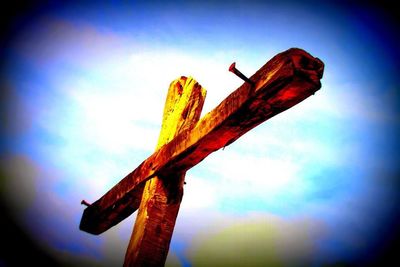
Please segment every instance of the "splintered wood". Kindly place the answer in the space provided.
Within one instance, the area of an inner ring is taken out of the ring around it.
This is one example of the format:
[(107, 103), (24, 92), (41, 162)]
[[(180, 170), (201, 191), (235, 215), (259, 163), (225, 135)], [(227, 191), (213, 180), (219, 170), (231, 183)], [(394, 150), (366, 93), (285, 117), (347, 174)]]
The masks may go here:
[[(185, 171), (181, 171), (163, 176), (156, 176), (146, 182), (143, 193), (134, 228), (126, 254), (124, 266), (162, 266), (166, 259), (168, 252), (169, 246), (183, 194), (183, 187), (185, 175)], [(199, 120), (202, 108), (204, 103), (206, 92), (193, 78), (182, 77), (171, 83), (168, 93), (165, 105), (161, 130), (158, 143), (156, 150), (173, 139), (177, 135), (183, 131), (192, 129)], [(159, 257), (154, 257), (154, 255), (159, 255)]]

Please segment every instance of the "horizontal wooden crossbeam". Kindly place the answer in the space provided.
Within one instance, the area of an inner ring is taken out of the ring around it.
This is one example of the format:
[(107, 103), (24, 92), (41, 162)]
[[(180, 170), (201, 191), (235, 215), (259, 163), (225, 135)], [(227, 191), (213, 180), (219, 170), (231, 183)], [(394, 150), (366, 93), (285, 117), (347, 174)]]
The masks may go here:
[(321, 86), (320, 80), (323, 74), (324, 65), (321, 60), (313, 57), (302, 49), (292, 48), (275, 56), (256, 72), (250, 79), (253, 83), (245, 83), (232, 93), (215, 108), (201, 119), (194, 128), (184, 131), (154, 153), (98, 200), (84, 210), (80, 226), (81, 230), (94, 234), (100, 234), (129, 216), (139, 207), (145, 182), (154, 176), (165, 177), (172, 173), (178, 173), (186, 171), (200, 162), (211, 153), (230, 144), (248, 131), (261, 123), (300, 102), (316, 92)]

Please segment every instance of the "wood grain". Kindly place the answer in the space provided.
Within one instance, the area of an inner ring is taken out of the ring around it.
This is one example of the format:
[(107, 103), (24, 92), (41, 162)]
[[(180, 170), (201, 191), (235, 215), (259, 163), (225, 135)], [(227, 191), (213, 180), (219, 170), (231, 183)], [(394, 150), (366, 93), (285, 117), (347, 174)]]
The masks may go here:
[(321, 60), (312, 56), (303, 50), (296, 48), (292, 48), (275, 56), (249, 78), (254, 82), (254, 86), (245, 83), (232, 93), (215, 108), (201, 119), (194, 128), (185, 130), (159, 149), (98, 200), (84, 210), (80, 226), (81, 230), (94, 234), (99, 234), (123, 220), (137, 209), (142, 198), (143, 189), (146, 181), (155, 176), (167, 177), (171, 174), (183, 173), (200, 162), (211, 153), (230, 144), (251, 129), (270, 118), (306, 99), (320, 89), (324, 66)]
[[(183, 194), (183, 190), (185, 171), (167, 174), (165, 177), (156, 176), (148, 180), (145, 185), (140, 206), (130, 241), (126, 252), (124, 266), (163, 266), (167, 256), (172, 235)], [(199, 120), (205, 98), (206, 92), (193, 78), (182, 77), (172, 82), (169, 88), (164, 110), (162, 126), (157, 147), (157, 149), (170, 141), (181, 132), (192, 129)]]

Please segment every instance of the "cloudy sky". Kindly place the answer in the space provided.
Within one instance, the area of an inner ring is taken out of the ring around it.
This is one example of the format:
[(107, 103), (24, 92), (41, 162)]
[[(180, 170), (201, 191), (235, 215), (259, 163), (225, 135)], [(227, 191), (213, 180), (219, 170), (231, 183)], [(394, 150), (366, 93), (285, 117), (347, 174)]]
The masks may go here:
[[(121, 266), (134, 221), (135, 214), (100, 236), (94, 236), (78, 230), (83, 208), (80, 200), (95, 201), (154, 151), (160, 128), (164, 101), (170, 82), (182, 75), (194, 77), (208, 92), (202, 115), (210, 111), (243, 82), (226, 70), (234, 60), (242, 72), (250, 76), (274, 55), (292, 47), (302, 48), (325, 62), (325, 69), (321, 90), (300, 104), (260, 125), (223, 150), (217, 151), (187, 173), (184, 196), (167, 260), (168, 266), (304, 266), (353, 265), (379, 261), (388, 255), (398, 231), (398, 177), (400, 162), (398, 137), (400, 133), (398, 27), (390, 12), (375, 4), (344, 4), (340, 2), (289, 1), (277, 2), (234, 1), (228, 4), (216, 1), (153, 3), (138, 2), (95, 3), (43, 6), (30, 6), (8, 21), (1, 45), (0, 85), (1, 89), (0, 195), (2, 216), (2, 250), (0, 266), (19, 263), (23, 257), (10, 255), (12, 251), (20, 250), (34, 261), (63, 266)], [(10, 240), (16, 240), (19, 245), (12, 245)]]

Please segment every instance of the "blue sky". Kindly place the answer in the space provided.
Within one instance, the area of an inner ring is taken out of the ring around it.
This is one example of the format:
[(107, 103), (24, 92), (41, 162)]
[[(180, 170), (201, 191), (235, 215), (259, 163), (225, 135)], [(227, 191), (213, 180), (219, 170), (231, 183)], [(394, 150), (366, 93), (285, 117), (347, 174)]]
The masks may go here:
[(185, 192), (167, 262), (171, 266), (263, 266), (267, 264), (281, 266), (324, 266), (335, 263), (352, 264), (372, 261), (391, 233), (398, 233), (393, 224), (397, 221), (399, 156), (398, 151), (399, 118), (398, 41), (395, 34), (397, 26), (383, 10), (369, 5), (346, 5), (333, 2), (257, 2), (235, 1), (229, 4), (215, 2), (172, 2), (168, 4), (121, 3), (105, 4), (73, 4), (45, 9), (30, 15), (8, 41), (4, 51), (1, 78), (3, 124), (2, 129), (1, 160), (2, 172), (1, 195), (13, 221), (36, 246), (47, 253), (58, 263), (79, 266), (121, 266), (134, 220), (134, 215), (101, 236), (92, 236), (78, 230), (83, 207), (78, 204), (83, 198), (92, 203), (153, 152), (158, 138), (164, 101), (169, 83), (181, 75), (192, 76), (208, 91), (202, 115), (208, 112), (242, 83), (226, 69), (234, 60), (241, 71), (250, 76), (274, 55), (291, 47), (301, 47), (325, 62), (325, 69), (321, 90), (300, 104), (257, 127), (228, 147), (213, 154), (187, 173)]

